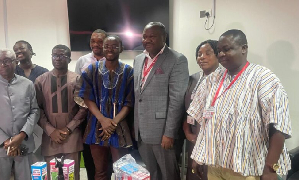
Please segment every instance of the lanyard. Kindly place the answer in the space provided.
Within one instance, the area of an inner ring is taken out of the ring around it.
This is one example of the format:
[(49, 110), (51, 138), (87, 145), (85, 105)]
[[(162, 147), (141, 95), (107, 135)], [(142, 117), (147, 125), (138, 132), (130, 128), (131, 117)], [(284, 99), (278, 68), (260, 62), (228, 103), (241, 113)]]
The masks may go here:
[[(242, 69), (236, 76), (226, 89), (224, 90), (222, 94), (226, 92), (234, 83), (238, 78), (245, 70), (248, 67), (249, 63), (248, 61), (245, 66)], [(213, 99), (211, 106), (214, 106), (215, 104), (215, 102), (218, 97), (219, 92), (222, 86), (228, 70), (226, 70), (224, 74), (220, 84), (216, 93)]]
[(147, 69), (148, 59), (149, 59), (148, 57), (145, 61), (143, 75), (142, 80), (143, 82), (145, 78), (149, 73), (150, 71), (153, 67), (158, 58), (158, 56), (156, 57), (155, 58), (152, 62), (148, 68)]

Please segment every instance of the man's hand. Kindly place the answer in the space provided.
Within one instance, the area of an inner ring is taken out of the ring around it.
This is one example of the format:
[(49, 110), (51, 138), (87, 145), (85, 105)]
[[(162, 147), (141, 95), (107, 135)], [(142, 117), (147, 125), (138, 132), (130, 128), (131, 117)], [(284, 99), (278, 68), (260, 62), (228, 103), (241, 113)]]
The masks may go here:
[(9, 143), (11, 138), (8, 139), (3, 142), (3, 148), (6, 149), (7, 149), (8, 146), (7, 146)]
[[(21, 151), (19, 147), (15, 149), (10, 148), (8, 154), (6, 155), (10, 156), (14, 156), (13, 157), (21, 155)], [(8, 149), (7, 150), (8, 152)]]
[(66, 133), (60, 135), (64, 138), (65, 141), (67, 138), (68, 138), (71, 133), (68, 129), (67, 127), (64, 128), (60, 130)]
[[(9, 148), (9, 152), (6, 154), (9, 156), (16, 156), (20, 155), (20, 149), (18, 148)], [(5, 140), (3, 144), (5, 145), (3, 147), (6, 151), (7, 153), (10, 141), (11, 138), (10, 138), (8, 139), (6, 141)]]
[(50, 135), (50, 137), (52, 141), (60, 144), (61, 142), (65, 140), (64, 135), (65, 137), (67, 133), (59, 129), (55, 129)]
[(116, 128), (119, 123), (119, 119), (118, 121), (115, 117), (113, 120), (112, 118), (112, 123)]
[[(101, 123), (102, 127), (98, 130), (103, 130), (101, 134), (98, 136), (103, 138), (100, 140), (104, 141), (108, 140), (111, 136), (111, 134), (113, 134), (117, 126), (117, 122), (116, 124), (112, 119), (108, 118), (106, 118), (102, 121), (103, 123)], [(105, 129), (103, 125), (104, 125), (105, 123), (106, 128)]]
[(272, 171), (271, 171), (269, 167), (265, 166), (265, 168), (264, 168), (262, 176), (261, 175), (260, 180), (276, 180), (278, 179), (277, 176), (276, 172)]
[(111, 134), (107, 133), (107, 131), (104, 132), (104, 131), (98, 136), (103, 138), (101, 138), (101, 141), (105, 141), (109, 139), (111, 136)]
[(26, 137), (26, 136), (25, 132), (20, 132), (20, 133), (12, 137), (11, 140), (9, 139), (5, 141), (4, 146), (5, 149), (9, 149), (7, 148), (10, 147), (10, 151), (13, 151), (19, 148), (19, 147), (22, 142)]
[(186, 134), (186, 136), (187, 140), (193, 143), (194, 145), (197, 139), (197, 135), (190, 133), (191, 134)]
[(164, 135), (163, 136), (161, 146), (165, 149), (169, 149), (173, 148), (174, 140), (173, 138), (170, 138)]
[(111, 135), (115, 130), (117, 125), (111, 120), (113, 119), (107, 118), (102, 118), (102, 120), (100, 121), (102, 128), (98, 129), (101, 130), (103, 130), (103, 132), (99, 135), (102, 136), (105, 134), (109, 134)]
[(192, 166), (192, 173), (195, 173), (199, 178), (200, 179), (205, 178), (206, 175), (207, 177), (207, 166), (203, 164), (204, 165), (200, 165), (195, 161), (193, 159)]

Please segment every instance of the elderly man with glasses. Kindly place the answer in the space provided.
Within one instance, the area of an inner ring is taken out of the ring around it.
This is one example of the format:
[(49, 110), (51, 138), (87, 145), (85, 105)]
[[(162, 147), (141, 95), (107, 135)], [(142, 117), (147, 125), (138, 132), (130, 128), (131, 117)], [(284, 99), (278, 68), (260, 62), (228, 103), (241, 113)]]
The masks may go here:
[(37, 98), (38, 104), (41, 110), (41, 118), (40, 116), (39, 124), (44, 131), (42, 139), (42, 154), (47, 162), (48, 172), (48, 177), (50, 177), (50, 161), (55, 157), (60, 157), (64, 155), (65, 159), (71, 159), (75, 161), (75, 180), (79, 180), (80, 151), (84, 150), (81, 135), (81, 131), (78, 127), (85, 118), (87, 109), (78, 106), (74, 101), (73, 94), (76, 82), (77, 74), (68, 70), (68, 65), (71, 60), (70, 58), (71, 54), (70, 49), (64, 45), (57, 45), (52, 50), (52, 63), (54, 68), (52, 71), (45, 73), (37, 78), (35, 82), (35, 86), (37, 94)]
[(33, 129), (37, 122), (39, 117), (39, 110), (36, 99), (36, 95), (33, 83), (29, 80), (21, 76), (14, 74), (16, 66), (16, 57), (14, 52), (10, 50), (0, 50), (0, 102), (1, 106), (0, 111), (1, 116), (0, 125), (0, 173), (1, 177), (0, 179), (9, 180), (11, 175), (11, 170), (13, 162), (15, 163), (15, 179), (18, 180), (22, 179), (25, 180), (30, 180), (30, 166), (32, 162), (32, 153), (34, 149)]

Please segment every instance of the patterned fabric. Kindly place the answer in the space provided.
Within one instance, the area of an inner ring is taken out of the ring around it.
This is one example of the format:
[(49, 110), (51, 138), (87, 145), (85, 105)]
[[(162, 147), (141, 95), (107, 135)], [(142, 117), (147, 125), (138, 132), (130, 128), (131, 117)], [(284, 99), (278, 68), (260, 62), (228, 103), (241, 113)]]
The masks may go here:
[[(199, 163), (204, 163), (208, 165), (219, 166), (230, 169), (245, 176), (258, 176), (262, 175), (266, 156), (268, 152), (269, 131), (268, 126), (273, 123), (275, 128), (285, 134), (287, 138), (291, 137), (291, 121), (289, 115), (288, 100), (287, 95), (282, 85), (277, 77), (267, 68), (254, 64), (250, 64), (233, 85), (227, 91), (223, 92), (230, 83), (231, 76), (227, 74), (215, 104), (215, 113), (211, 120), (203, 119), (203, 112), (205, 108), (209, 108), (226, 69), (219, 70), (213, 73), (201, 84), (196, 93), (196, 95), (187, 112), (199, 122), (201, 127), (196, 144), (191, 157)], [(289, 157), (285, 146), (278, 162), (281, 168), (276, 173), (286, 175), (291, 166)]]
[[(94, 101), (100, 110), (100, 111), (105, 117), (113, 119), (113, 104), (116, 103), (116, 114), (118, 114), (124, 106), (133, 107), (134, 103), (133, 80), (133, 68), (126, 64), (119, 62), (119, 67), (112, 74), (110, 79), (109, 71), (105, 66), (106, 60), (94, 63), (88, 66), (88, 68), (83, 72), (81, 77), (78, 83), (78, 88), (76, 91), (77, 96), (83, 98), (87, 98), (92, 101)], [(116, 130), (111, 136), (109, 140), (105, 142), (101, 141), (101, 137), (98, 137), (102, 131), (98, 130), (102, 127), (100, 122), (96, 118), (91, 112), (88, 116), (89, 119), (84, 136), (84, 142), (87, 144), (98, 144), (101, 146), (112, 146), (116, 148), (124, 146), (119, 144), (118, 128), (123, 125), (118, 125)], [(125, 131), (124, 138), (128, 140), (127, 137), (131, 139), (129, 129)], [(126, 121), (124, 119), (121, 123)]]
[[(44, 131), (42, 138), (42, 155), (47, 156), (52, 156), (56, 154), (63, 153), (72, 153), (80, 151), (83, 149), (83, 145), (81, 136), (81, 132), (78, 127), (85, 118), (87, 110), (78, 106), (74, 101), (74, 91), (78, 74), (70, 71), (63, 75), (57, 75), (53, 69), (52, 71), (45, 73), (37, 78), (35, 82), (35, 87), (37, 96), (37, 101), (40, 108), (41, 114), (40, 119), (38, 123)], [(68, 127), (72, 132), (66, 140), (61, 144), (56, 143), (50, 139), (50, 134), (56, 129), (62, 129), (66, 127)]]
[(31, 68), (31, 72), (29, 76), (30, 77), (26, 77), (23, 69), (18, 66), (16, 66), (15, 73), (16, 74), (27, 78), (33, 82), (34, 83), (36, 78), (46, 72), (48, 72), (48, 69), (41, 67), (42, 66), (35, 65), (35, 66), (32, 70)]

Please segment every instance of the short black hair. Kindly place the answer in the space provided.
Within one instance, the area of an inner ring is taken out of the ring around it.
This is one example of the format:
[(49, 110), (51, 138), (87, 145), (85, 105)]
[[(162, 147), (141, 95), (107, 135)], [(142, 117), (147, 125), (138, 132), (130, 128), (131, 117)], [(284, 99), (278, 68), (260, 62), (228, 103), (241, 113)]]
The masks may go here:
[(122, 41), (120, 37), (116, 35), (108, 35), (104, 40), (104, 41), (110, 37), (114, 37), (115, 39), (119, 41), (121, 48), (123, 45)]
[(19, 43), (23, 43), (27, 45), (28, 49), (31, 51), (32, 55), (36, 55), (37, 54), (33, 52), (33, 49), (30, 43), (24, 40), (20, 40), (15, 43), (15, 44)]
[(146, 28), (148, 26), (154, 27), (153, 26), (159, 27), (159, 29), (160, 29), (162, 34), (166, 37), (167, 35), (166, 29), (164, 25), (165, 24), (163, 24), (160, 22), (150, 22), (144, 27)]
[(246, 35), (240, 30), (236, 29), (232, 29), (230, 30), (229, 30), (223, 33), (221, 36), (227, 36), (232, 35), (235, 41), (238, 45), (242, 45), (241, 46), (246, 44), (246, 45), (248, 44), (247, 41)]
[(108, 35), (104, 30), (100, 29), (95, 29), (97, 30), (93, 31), (93, 33), (100, 33), (105, 35), (106, 38)]
[(66, 55), (70, 58), (71, 56), (71, 52), (70, 48), (65, 45), (60, 45), (62, 44), (58, 45), (57, 45), (53, 47), (52, 51), (52, 53), (54, 49), (64, 49), (66, 51)]
[(196, 59), (198, 56), (198, 52), (201, 46), (203, 46), (205, 44), (209, 44), (213, 50), (215, 55), (217, 56), (218, 55), (217, 46), (218, 41), (214, 40), (207, 40), (202, 42), (197, 46), (196, 51)]

